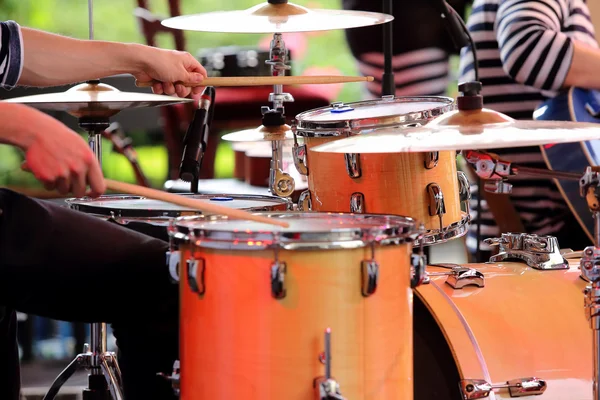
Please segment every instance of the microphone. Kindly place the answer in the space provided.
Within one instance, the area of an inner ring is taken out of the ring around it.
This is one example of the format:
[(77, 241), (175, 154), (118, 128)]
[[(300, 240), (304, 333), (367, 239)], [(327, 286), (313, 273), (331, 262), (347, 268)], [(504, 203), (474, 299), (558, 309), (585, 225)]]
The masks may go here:
[(456, 48), (458, 50), (470, 45), (469, 39), (463, 28), (463, 25), (459, 22), (458, 18), (460, 18), (454, 10), (449, 6), (445, 0), (435, 0), (436, 7), (442, 16), (447, 29)]
[(186, 182), (191, 182), (191, 193), (197, 193), (197, 190), (199, 173), (207, 143), (209, 131), (209, 127), (213, 113), (211, 107), (214, 102), (215, 96), (215, 90), (213, 86), (206, 87), (200, 99), (198, 108), (194, 113), (193, 119), (189, 126), (183, 141), (184, 145), (183, 154), (180, 166), (180, 171), (179, 175), (180, 179)]

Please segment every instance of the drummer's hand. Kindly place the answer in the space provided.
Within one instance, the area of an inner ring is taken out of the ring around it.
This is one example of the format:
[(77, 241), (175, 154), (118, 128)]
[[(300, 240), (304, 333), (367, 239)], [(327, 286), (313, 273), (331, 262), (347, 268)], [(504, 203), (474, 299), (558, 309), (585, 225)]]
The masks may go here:
[[(98, 161), (85, 140), (60, 122), (50, 118), (54, 123), (50, 123), (45, 130), (38, 132), (24, 147), (26, 159), (21, 169), (31, 172), (44, 186), (48, 190), (56, 190), (63, 195), (71, 193), (76, 197), (82, 197), (86, 195), (96, 197), (104, 193), (106, 189), (106, 184)], [(86, 187), (89, 183), (91, 191), (86, 194)]]
[(152, 80), (157, 80), (162, 82), (153, 85), (152, 89), (155, 94), (176, 95), (180, 97), (186, 97), (191, 93), (198, 94), (203, 91), (203, 87), (191, 87), (180, 84), (175, 84), (175, 82), (183, 82), (200, 83), (207, 77), (207, 73), (205, 69), (190, 53), (181, 51), (161, 49), (147, 46), (142, 46), (140, 53), (142, 64), (141, 71), (133, 74), (138, 81), (143, 82), (148, 82)]

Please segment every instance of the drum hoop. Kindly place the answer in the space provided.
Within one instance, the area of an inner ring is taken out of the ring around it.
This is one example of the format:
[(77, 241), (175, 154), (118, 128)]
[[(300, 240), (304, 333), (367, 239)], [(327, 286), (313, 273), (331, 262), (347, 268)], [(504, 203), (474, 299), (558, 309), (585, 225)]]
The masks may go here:
[[(285, 232), (277, 231), (244, 231), (243, 228), (227, 231), (191, 226), (184, 224), (190, 222), (203, 222), (232, 221), (232, 219), (219, 216), (193, 216), (177, 218), (169, 228), (169, 235), (176, 244), (190, 244), (190, 237), (194, 237), (194, 246), (204, 248), (235, 250), (261, 250), (277, 248), (288, 250), (317, 250), (350, 249), (360, 248), (375, 244), (382, 246), (396, 245), (414, 242), (418, 237), (417, 225), (414, 219), (407, 217), (392, 215), (335, 213), (336, 216), (344, 215), (357, 217), (363, 219), (378, 218), (382, 219), (382, 225), (375, 227), (364, 228), (358, 227), (348, 227), (335, 230), (331, 229), (317, 232), (289, 231)], [(317, 218), (329, 215), (328, 213), (290, 211), (292, 212), (259, 212), (255, 214), (283, 219), (292, 217), (311, 218)]]
[(414, 243), (414, 247), (420, 246), (422, 242), (423, 246), (428, 246), (445, 243), (451, 240), (463, 237), (468, 231), (471, 220), (470, 214), (465, 212), (461, 212), (461, 220), (450, 224), (442, 229), (431, 229), (426, 231), (423, 235), (422, 240), (417, 239)]
[(331, 110), (331, 106), (318, 108), (298, 114), (292, 127), (295, 134), (302, 137), (325, 137), (363, 134), (378, 129), (393, 126), (403, 126), (415, 124), (424, 124), (448, 112), (455, 110), (456, 106), (453, 98), (440, 96), (403, 96), (387, 99), (381, 99), (347, 103), (348, 106), (364, 106), (395, 103), (426, 102), (439, 102), (440, 106), (415, 112), (370, 118), (343, 119), (343, 112), (340, 120), (332, 121), (306, 121), (307, 116)]
[[(182, 214), (189, 214), (202, 215), (202, 211), (188, 210), (164, 210), (156, 209), (152, 210), (119, 208), (115, 203), (115, 207), (97, 206), (90, 203), (98, 201), (98, 199), (87, 197), (82, 198), (72, 198), (66, 200), (69, 208), (92, 215), (117, 219), (124, 223), (131, 222), (138, 220), (141, 222), (154, 220), (163, 220), (167, 218), (177, 218), (182, 216)], [(199, 194), (185, 193), (177, 195), (190, 197), (193, 196), (200, 198), (228, 197), (237, 200), (253, 200), (272, 201), (273, 205), (266, 205), (246, 207), (240, 208), (244, 210), (257, 212), (262, 211), (270, 211), (289, 210), (293, 207), (290, 199), (273, 196), (253, 195), (217, 194)], [(148, 198), (141, 196), (119, 195), (107, 195), (100, 197), (100, 200), (119, 202), (121, 200), (142, 200)], [(121, 220), (124, 218), (128, 220)]]

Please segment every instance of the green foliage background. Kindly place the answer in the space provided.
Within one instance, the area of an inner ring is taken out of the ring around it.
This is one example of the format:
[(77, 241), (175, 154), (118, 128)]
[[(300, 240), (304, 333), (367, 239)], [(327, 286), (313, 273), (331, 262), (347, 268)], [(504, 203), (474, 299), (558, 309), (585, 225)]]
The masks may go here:
[[(88, 11), (88, 0), (0, 0), (0, 14), (3, 20), (13, 19), (22, 25), (78, 38), (89, 38)], [(134, 0), (93, 0), (94, 38), (98, 40), (145, 43), (133, 13), (138, 3)], [(294, 74), (300, 74), (308, 66), (334, 67), (347, 75), (357, 75), (355, 64), (346, 44), (343, 31), (329, 31), (319, 35), (310, 35), (305, 59), (293, 61)], [(230, 45), (249, 46), (256, 45), (266, 35), (185, 32), (187, 50), (194, 54), (200, 49)], [(144, 171), (156, 186), (162, 186), (166, 172), (167, 158), (164, 146), (137, 140), (144, 135), (137, 135), (134, 144)], [(18, 170), (22, 155), (10, 147), (0, 146), (0, 185), (39, 186), (31, 176)], [(253, 0), (181, 0), (182, 14), (189, 14), (223, 10), (242, 10), (260, 3)], [(105, 147), (104, 170), (107, 177), (133, 182), (134, 175), (127, 161), (120, 155), (111, 153), (109, 143)], [(223, 144), (219, 149), (216, 172), (218, 177), (232, 176), (232, 154), (228, 144)], [(361, 87), (357, 84), (345, 85), (337, 100), (346, 101), (360, 101)], [(339, 0), (320, 0), (316, 1), (296, 0), (295, 3), (309, 7), (338, 9), (342, 6)], [(168, 16), (168, 0), (149, 0), (151, 12), (161, 16)], [(166, 35), (159, 38), (158, 47), (173, 48), (174, 44)]]

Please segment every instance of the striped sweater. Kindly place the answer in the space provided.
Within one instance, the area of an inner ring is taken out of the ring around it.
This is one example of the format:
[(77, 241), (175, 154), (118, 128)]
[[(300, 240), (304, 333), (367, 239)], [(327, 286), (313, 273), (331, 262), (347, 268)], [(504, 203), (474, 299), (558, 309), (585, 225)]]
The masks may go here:
[(23, 62), (22, 37), (19, 25), (13, 21), (8, 21), (4, 22), (0, 22), (0, 86), (11, 89), (16, 86), (22, 72)]
[[(540, 102), (553, 96), (562, 88), (573, 57), (573, 41), (580, 41), (597, 48), (588, 8), (584, 0), (475, 0), (467, 25), (472, 35), (476, 46), (485, 107), (504, 113), (516, 119), (532, 119), (533, 112)], [(555, 184), (550, 180), (518, 177), (510, 180), (513, 185), (512, 201), (528, 233), (557, 235), (561, 247), (571, 246), (580, 248), (588, 243), (574, 242), (584, 237), (582, 232)], [(501, 149), (492, 151), (509, 161), (532, 167), (547, 168), (538, 146), (525, 148)], [(481, 231), (483, 238), (500, 234), (486, 205), (483, 200), (481, 219), (476, 213), (476, 196), (473, 196), (472, 215), (474, 222), (467, 244), (472, 250), (476, 245), (474, 231), (477, 221), (481, 223)], [(463, 49), (460, 66), (460, 81), (474, 80), (472, 53), (467, 49)], [(487, 250), (484, 244), (480, 248)]]

